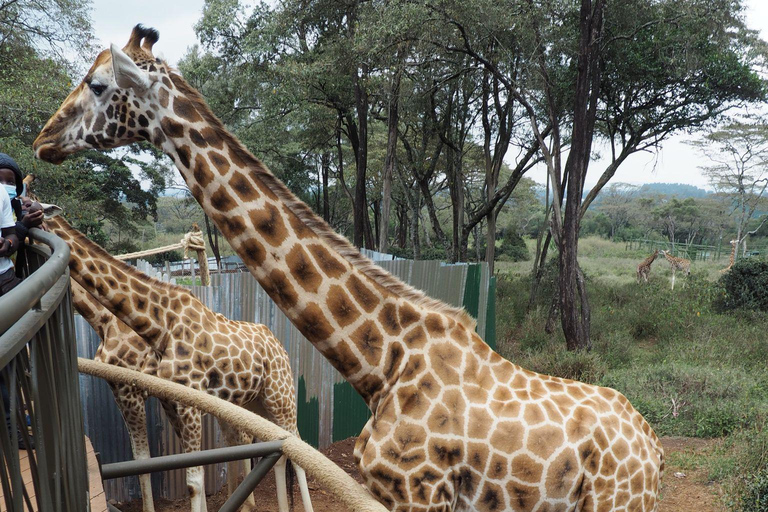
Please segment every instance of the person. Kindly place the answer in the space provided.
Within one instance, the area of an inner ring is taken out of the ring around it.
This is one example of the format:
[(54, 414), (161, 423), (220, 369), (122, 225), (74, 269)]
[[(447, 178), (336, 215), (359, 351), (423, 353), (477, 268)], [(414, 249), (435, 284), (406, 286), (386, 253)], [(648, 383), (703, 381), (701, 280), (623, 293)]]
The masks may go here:
[[(4, 295), (19, 284), (22, 280), (16, 275), (14, 263), (11, 256), (19, 250), (22, 242), (26, 237), (30, 228), (41, 226), (43, 219), (43, 211), (39, 204), (28, 200), (21, 197), (24, 189), (23, 175), (17, 163), (8, 155), (0, 152), (0, 296)], [(7, 376), (6, 372), (0, 371), (0, 398), (2, 402), (6, 425), (10, 431), (12, 415), (8, 385), (5, 381)], [(27, 447), (21, 432), (17, 430), (18, 445), (21, 450)], [(32, 440), (30, 447), (35, 448)]]
[[(2, 231), (0, 235), (0, 296), (6, 294), (21, 281), (14, 269), (14, 263), (9, 257), (18, 251), (28, 234), (29, 229), (40, 226), (43, 221), (43, 211), (39, 204), (22, 197), (24, 189), (23, 174), (15, 160), (5, 153), (0, 153), (0, 184), (2, 188), (0, 195), (0, 227)], [(27, 208), (21, 208), (23, 203)]]

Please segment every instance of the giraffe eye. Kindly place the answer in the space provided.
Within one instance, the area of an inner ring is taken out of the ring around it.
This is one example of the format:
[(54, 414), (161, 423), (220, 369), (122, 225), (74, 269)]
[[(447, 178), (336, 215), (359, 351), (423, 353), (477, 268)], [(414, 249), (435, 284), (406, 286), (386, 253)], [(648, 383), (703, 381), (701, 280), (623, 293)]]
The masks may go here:
[(97, 82), (92, 82), (89, 86), (92, 91), (97, 97), (99, 96), (106, 90), (107, 86), (103, 84), (101, 84)]

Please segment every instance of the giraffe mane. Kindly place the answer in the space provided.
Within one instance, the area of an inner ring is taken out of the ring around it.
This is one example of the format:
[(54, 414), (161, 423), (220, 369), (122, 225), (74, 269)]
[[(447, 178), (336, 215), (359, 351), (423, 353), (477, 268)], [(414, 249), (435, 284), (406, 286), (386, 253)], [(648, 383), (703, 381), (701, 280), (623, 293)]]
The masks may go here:
[(423, 292), (403, 282), (365, 256), (343, 236), (337, 233), (307, 205), (293, 194), (287, 186), (281, 181), (231, 133), (225, 128), (223, 124), (213, 113), (201, 94), (187, 83), (177, 71), (170, 69), (169, 74), (174, 84), (195, 106), (202, 117), (215, 129), (217, 133), (228, 145), (231, 151), (247, 165), (253, 175), (266, 186), (311, 230), (347, 261), (362, 273), (384, 288), (422, 307), (451, 317), (469, 329), (474, 331), (477, 321), (463, 308), (456, 307), (428, 296)]

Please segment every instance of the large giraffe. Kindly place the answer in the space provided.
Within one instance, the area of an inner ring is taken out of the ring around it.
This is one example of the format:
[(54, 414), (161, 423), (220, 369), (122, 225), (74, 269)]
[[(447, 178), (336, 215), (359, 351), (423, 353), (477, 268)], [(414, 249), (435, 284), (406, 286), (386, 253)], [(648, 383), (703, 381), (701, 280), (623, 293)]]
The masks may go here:
[(685, 273), (686, 276), (690, 275), (690, 270), (691, 260), (679, 257), (672, 256), (667, 250), (660, 250), (661, 253), (671, 265), (672, 273), (672, 280), (671, 287), (673, 291), (674, 289), (676, 273), (678, 270)]
[[(71, 249), (70, 268), (72, 277), (106, 309), (149, 346), (149, 350), (136, 356), (142, 371), (201, 390), (247, 408), (261, 410), (273, 422), (298, 436), (295, 394), (289, 359), (282, 345), (265, 325), (231, 320), (210, 310), (186, 289), (152, 278), (112, 256), (71, 226), (61, 216), (45, 221), (49, 230), (67, 242)], [(186, 452), (200, 450), (202, 427), (200, 411), (170, 402), (161, 402)], [(193, 512), (206, 510), (202, 467), (187, 468), (187, 477)], [(287, 512), (286, 462), (283, 456), (276, 466), (276, 483), (280, 512)], [(302, 468), (294, 465), (298, 479), (305, 511), (312, 511), (305, 474)], [(225, 424), (221, 424), (223, 434), (230, 445), (247, 443), (252, 441)], [(245, 505), (250, 509), (257, 507), (251, 495)], [(144, 504), (147, 511), (147, 496), (142, 485)], [(251, 463), (247, 460), (242, 462), (248, 472)], [(234, 482), (230, 477), (228, 483), (232, 492)], [(128, 363), (134, 363), (134, 358), (129, 356)], [(132, 344), (140, 341), (131, 337)]]
[[(354, 449), (360, 472), (371, 493), (393, 510), (511, 510), (656, 511), (663, 458), (662, 445), (646, 421), (618, 391), (526, 371), (495, 354), (475, 332), (475, 322), (463, 311), (427, 297), (374, 265), (302, 203), (229, 133), (209, 109), (200, 95), (151, 51), (158, 32), (137, 25), (123, 51), (115, 46), (101, 53), (86, 76), (47, 124), (33, 145), (39, 158), (56, 163), (83, 148), (109, 148), (147, 139), (172, 157), (193, 193), (262, 286), (296, 326), (356, 389), (373, 413)], [(137, 307), (124, 302), (127, 311)]]

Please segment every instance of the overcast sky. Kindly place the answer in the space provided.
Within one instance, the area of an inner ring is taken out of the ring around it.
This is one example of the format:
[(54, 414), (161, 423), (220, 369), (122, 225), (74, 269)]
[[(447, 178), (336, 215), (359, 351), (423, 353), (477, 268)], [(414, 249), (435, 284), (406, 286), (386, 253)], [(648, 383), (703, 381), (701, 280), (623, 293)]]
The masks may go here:
[[(203, 0), (134, 0), (126, 10), (126, 3), (109, 0), (94, 0), (93, 5), (93, 19), (96, 36), (105, 48), (112, 42), (122, 46), (126, 43), (133, 25), (140, 23), (157, 28), (160, 33), (160, 40), (155, 46), (155, 53), (174, 65), (183, 56), (187, 48), (196, 43), (196, 37), (193, 26), (201, 17)], [(674, 182), (685, 183), (707, 188), (709, 184), (698, 168), (708, 162), (684, 142), (691, 136), (681, 135), (666, 141), (661, 151), (653, 154), (644, 153), (632, 155), (618, 170), (613, 181), (640, 184), (652, 182)], [(768, 40), (768, 2), (764, 0), (746, 0), (748, 26), (760, 30), (763, 38)], [(590, 164), (591, 171), (587, 179), (587, 186), (592, 186), (608, 162), (607, 158)], [(543, 184), (546, 175), (544, 169), (534, 169), (528, 175)]]

